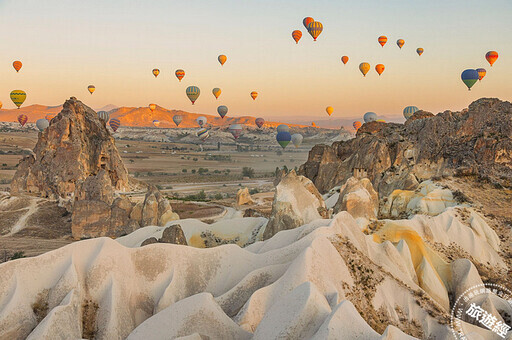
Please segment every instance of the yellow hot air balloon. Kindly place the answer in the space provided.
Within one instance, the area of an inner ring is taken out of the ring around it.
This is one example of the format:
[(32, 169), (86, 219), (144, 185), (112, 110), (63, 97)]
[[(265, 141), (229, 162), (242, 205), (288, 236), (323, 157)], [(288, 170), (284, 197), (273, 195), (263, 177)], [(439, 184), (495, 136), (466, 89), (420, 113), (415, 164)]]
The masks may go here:
[(258, 94), (258, 92), (254, 91), (252, 91), (250, 95), (251, 95), (252, 99), (255, 100), (257, 98)]
[(219, 63), (222, 65), (224, 65), (225, 61), (226, 63), (227, 57), (224, 55), (219, 55), (218, 58)]
[(359, 67), (360, 70), (363, 75), (363, 76), (367, 76), (366, 75), (369, 71), (371, 67), (369, 63), (365, 62), (364, 62), (360, 64)]
[(152, 72), (155, 77), (155, 78), (159, 75), (160, 71), (160, 70), (155, 68), (155, 69), (152, 70)]
[(218, 97), (219, 97), (221, 93), (221, 89), (219, 88), (214, 88), (212, 91), (212, 92), (216, 99), (218, 99)]
[(379, 76), (384, 72), (385, 68), (386, 67), (382, 64), (377, 64), (375, 67), (376, 72), (380, 75)]
[(151, 103), (150, 105), (149, 103), (149, 108), (151, 111), (152, 113), (156, 108), (156, 104)]
[(332, 114), (334, 110), (333, 107), (329, 106), (327, 108), (326, 106), (326, 111), (329, 116), (331, 116), (331, 114)]
[(93, 85), (89, 85), (88, 87), (88, 91), (90, 92), (91, 96), (95, 90), (95, 86)]
[(308, 26), (308, 31), (310, 34), (314, 39), (315, 42), (317, 38), (323, 31), (323, 24), (317, 21), (315, 22), (311, 22)]
[(22, 90), (14, 90), (10, 93), (10, 97), (13, 102), (18, 108), (19, 109), (26, 99), (26, 92)]

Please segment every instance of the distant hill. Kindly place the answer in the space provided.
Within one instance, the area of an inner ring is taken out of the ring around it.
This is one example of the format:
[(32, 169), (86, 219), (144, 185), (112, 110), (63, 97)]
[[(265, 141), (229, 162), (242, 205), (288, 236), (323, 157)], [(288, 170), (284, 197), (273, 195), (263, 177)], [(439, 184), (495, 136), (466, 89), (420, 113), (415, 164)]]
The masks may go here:
[(119, 108), (119, 106), (113, 104), (109, 104), (99, 108), (95, 109), (96, 112), (101, 111), (106, 111), (108, 112)]

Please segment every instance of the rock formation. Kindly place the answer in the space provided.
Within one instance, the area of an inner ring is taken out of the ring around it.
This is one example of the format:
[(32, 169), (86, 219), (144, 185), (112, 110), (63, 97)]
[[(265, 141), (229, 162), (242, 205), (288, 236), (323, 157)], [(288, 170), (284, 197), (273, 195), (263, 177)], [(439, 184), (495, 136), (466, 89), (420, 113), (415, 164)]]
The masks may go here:
[(272, 210), (270, 218), (263, 235), (263, 239), (268, 239), (280, 231), (283, 230), (293, 229), (299, 226), (310, 222), (317, 219), (327, 218), (328, 213), (323, 199), (313, 183), (308, 179), (303, 176), (298, 176), (294, 170), (285, 175), (277, 186), (272, 206)]
[(382, 199), (396, 189), (415, 190), (420, 182), (437, 176), (456, 175), (475, 175), (485, 177), (504, 186), (512, 187), (512, 104), (495, 99), (483, 98), (472, 103), (469, 108), (460, 112), (447, 111), (434, 115), (421, 111), (417, 112), (404, 124), (373, 122), (365, 124), (358, 130), (356, 138), (348, 141), (335, 142), (330, 146), (317, 144), (310, 152), (307, 162), (301, 166), (299, 173), (311, 179), (323, 194), (336, 185), (341, 185), (357, 171), (365, 172)]
[(369, 179), (365, 178), (359, 179), (351, 176), (340, 190), (340, 194), (338, 200), (333, 209), (335, 213), (342, 211), (347, 211), (355, 218), (364, 218), (368, 220), (376, 220), (379, 206), (379, 200), (378, 195), (375, 191)]
[(247, 205), (254, 204), (254, 202), (249, 192), (249, 190), (246, 186), (245, 188), (239, 189), (236, 195), (236, 202), (237, 206)]
[(184, 245), (188, 245), (185, 235), (180, 224), (174, 224), (166, 228), (165, 228), (160, 239), (158, 239), (155, 237), (151, 237), (142, 242), (141, 245), (142, 246), (155, 243), (166, 243)]
[(95, 176), (101, 169), (105, 170), (115, 190), (126, 190), (130, 188), (129, 176), (116, 147), (113, 138), (106, 128), (105, 123), (99, 119), (95, 112), (72, 96), (71, 98), (64, 103), (62, 111), (52, 119), (50, 126), (39, 134), (39, 138), (34, 150), (34, 154), (28, 156), (21, 160), (11, 184), (11, 194), (18, 194), (27, 193), (49, 198), (68, 198), (74, 195), (77, 187), (90, 176)]

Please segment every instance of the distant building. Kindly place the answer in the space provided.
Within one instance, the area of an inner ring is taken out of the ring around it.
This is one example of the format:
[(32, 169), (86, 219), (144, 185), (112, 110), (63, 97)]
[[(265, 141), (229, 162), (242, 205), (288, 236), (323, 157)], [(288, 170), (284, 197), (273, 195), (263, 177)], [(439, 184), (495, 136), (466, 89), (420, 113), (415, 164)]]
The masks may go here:
[(361, 179), (361, 178), (365, 178), (367, 177), (367, 173), (366, 169), (362, 168), (353, 168), (353, 177)]

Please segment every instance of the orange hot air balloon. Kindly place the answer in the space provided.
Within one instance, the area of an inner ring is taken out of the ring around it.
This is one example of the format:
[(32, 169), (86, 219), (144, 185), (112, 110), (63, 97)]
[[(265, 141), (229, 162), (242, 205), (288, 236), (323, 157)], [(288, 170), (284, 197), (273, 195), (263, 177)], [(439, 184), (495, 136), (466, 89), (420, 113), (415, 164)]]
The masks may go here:
[(150, 104), (149, 105), (149, 109), (152, 111), (150, 112), (154, 112), (154, 111), (156, 108), (156, 104), (152, 104), (154, 103)]
[(486, 59), (489, 63), (491, 67), (492, 67), (494, 63), (498, 58), (498, 53), (495, 51), (490, 51), (486, 53), (485, 57)]
[(370, 69), (370, 64), (366, 62), (364, 62), (360, 64), (359, 67), (360, 70), (363, 75), (363, 76), (367, 76), (366, 75)]
[(302, 32), (299, 30), (294, 30), (292, 33), (292, 37), (295, 41), (297, 45), (302, 36)]
[(18, 116), (18, 121), (21, 125), (23, 127), (26, 123), (28, 121), (28, 117), (24, 114), (22, 114)]
[(378, 39), (378, 41), (383, 48), (384, 46), (387, 42), (388, 38), (385, 36), (380, 36)]
[(2, 108), (3, 104), (0, 100), (0, 110)]
[(309, 25), (312, 22), (314, 22), (314, 19), (311, 17), (307, 17), (303, 19), (303, 25), (304, 25), (307, 30)]
[(348, 64), (347, 63), (349, 59), (349, 57), (347, 56), (343, 56), (342, 55), (341, 60), (344, 64)]
[(311, 125), (313, 127), (317, 127), (317, 126), (315, 122), (312, 122)]
[(359, 121), (355, 121), (354, 123), (353, 121), (353, 126), (356, 131), (362, 126), (362, 123)]
[(185, 71), (181, 69), (179, 69), (175, 71), (175, 73), (176, 77), (179, 79), (180, 83), (181, 81), (185, 75)]
[(226, 61), (227, 61), (227, 57), (224, 55), (219, 55), (218, 58), (219, 63), (223, 66)]
[(155, 78), (159, 75), (160, 71), (160, 70), (155, 68), (155, 69), (152, 70), (152, 72), (155, 77)]
[(379, 76), (384, 72), (385, 68), (386, 67), (382, 64), (377, 64), (375, 67), (376, 72), (380, 75)]
[(20, 70), (22, 66), (22, 62), (20, 61), (14, 61), (13, 64), (13, 66), (17, 73), (18, 71), (19, 73), (19, 69)]
[(257, 98), (258, 94), (258, 92), (254, 91), (252, 91), (250, 95), (251, 95), (252, 99), (255, 100)]
[(403, 39), (398, 39), (397, 42), (397, 44), (400, 49), (404, 46), (405, 42)]
[(326, 106), (326, 111), (329, 116), (331, 116), (334, 110), (333, 107), (329, 106), (327, 108)]
[(89, 85), (88, 87), (88, 91), (90, 92), (91, 96), (95, 90), (95, 86), (93, 85)]

